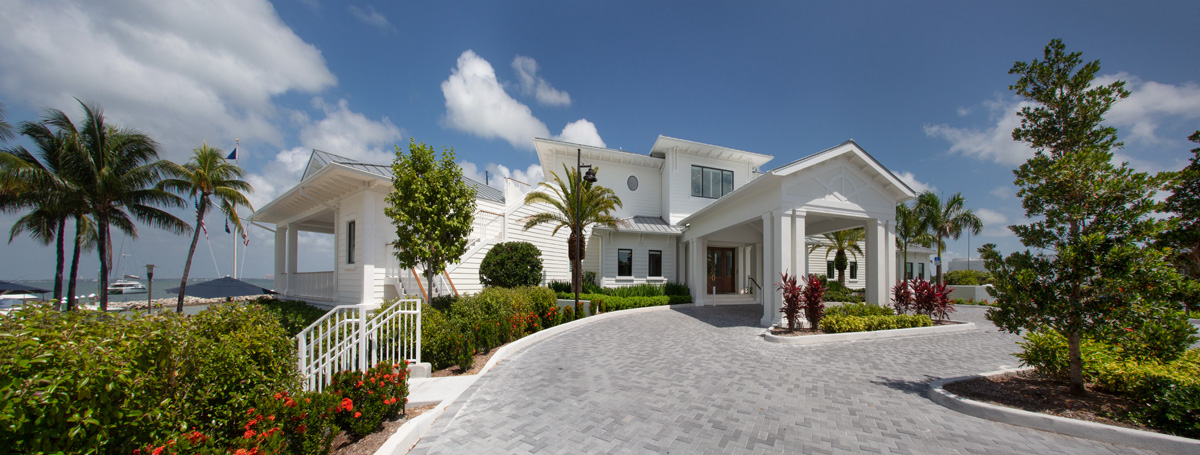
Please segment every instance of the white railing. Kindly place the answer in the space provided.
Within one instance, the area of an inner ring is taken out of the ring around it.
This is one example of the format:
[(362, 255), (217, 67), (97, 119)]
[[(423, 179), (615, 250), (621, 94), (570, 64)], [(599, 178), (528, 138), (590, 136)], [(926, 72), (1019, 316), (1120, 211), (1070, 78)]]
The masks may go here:
[(288, 284), (287, 295), (302, 297), (308, 297), (332, 300), (336, 300), (336, 286), (335, 275), (333, 271), (325, 271), (321, 272), (300, 272), (287, 275)]
[[(428, 288), (423, 270), (415, 267), (411, 268), (404, 268), (399, 265), (398, 260), (390, 253), (384, 267), (386, 279), (396, 279), (404, 293), (408, 295), (418, 295), (424, 298), (445, 295), (457, 295), (457, 291), (446, 272), (434, 276), (432, 293)], [(395, 247), (395, 243), (389, 243), (384, 246), (389, 252)]]
[(502, 214), (481, 210), (477, 210), (474, 215), (474, 219), (471, 232), (468, 237), (468, 243), (466, 249), (468, 252), (477, 244), (494, 239), (499, 239), (503, 237), (504, 221), (505, 216)]
[(306, 390), (321, 391), (328, 385), (335, 373), (348, 370), (365, 370), (380, 362), (397, 363), (403, 360), (413, 363), (421, 363), (421, 316), (419, 300), (409, 299), (382, 304), (339, 305), (298, 334), (298, 367)]

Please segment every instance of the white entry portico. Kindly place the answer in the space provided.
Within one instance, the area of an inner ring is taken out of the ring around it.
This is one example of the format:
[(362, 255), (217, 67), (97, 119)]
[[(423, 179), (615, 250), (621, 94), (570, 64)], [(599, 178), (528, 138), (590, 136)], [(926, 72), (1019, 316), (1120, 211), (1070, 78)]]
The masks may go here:
[(915, 192), (851, 140), (769, 171), (677, 223), (685, 228), (681, 239), (685, 260), (683, 276), (689, 285), (697, 305), (714, 304), (713, 295), (707, 290), (715, 256), (709, 253), (718, 248), (731, 249), (739, 264), (736, 281), (744, 287), (759, 286), (753, 290), (763, 307), (762, 325), (780, 324), (782, 295), (775, 285), (783, 272), (804, 276), (809, 273), (806, 237), (859, 227), (866, 230), (865, 287), (867, 303), (886, 304), (891, 283), (896, 280), (895, 205), (915, 197)]

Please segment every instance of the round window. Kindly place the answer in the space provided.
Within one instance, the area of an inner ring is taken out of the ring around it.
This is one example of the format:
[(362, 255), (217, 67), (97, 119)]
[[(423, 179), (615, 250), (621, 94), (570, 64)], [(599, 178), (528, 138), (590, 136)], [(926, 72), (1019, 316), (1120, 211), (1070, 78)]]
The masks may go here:
[(631, 175), (627, 180), (627, 185), (629, 189), (629, 190), (633, 191), (637, 190), (638, 186), (638, 180), (636, 176)]

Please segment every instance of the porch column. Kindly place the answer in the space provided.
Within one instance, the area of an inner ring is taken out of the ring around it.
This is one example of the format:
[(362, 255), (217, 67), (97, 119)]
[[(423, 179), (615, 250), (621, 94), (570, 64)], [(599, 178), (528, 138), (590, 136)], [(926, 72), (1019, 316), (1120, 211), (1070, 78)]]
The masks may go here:
[(690, 263), (688, 267), (689, 281), (689, 287), (692, 293), (694, 304), (698, 306), (702, 306), (706, 304), (708, 300), (706, 297), (707, 293), (706, 266), (706, 253), (704, 249), (704, 241), (699, 238), (688, 241), (688, 259)]
[(806, 211), (794, 210), (792, 220), (793, 248), (791, 273), (798, 277), (798, 281), (802, 282), (806, 279), (808, 272), (807, 266), (808, 258), (806, 244)]
[(898, 262), (903, 262), (897, 259), (898, 249), (896, 245), (896, 220), (888, 220), (885, 224), (885, 234), (884, 246), (886, 250), (884, 257), (885, 262), (882, 266), (888, 273), (883, 284), (884, 306), (890, 303), (890, 291), (891, 287), (898, 279), (901, 273), (895, 265)]
[(754, 290), (757, 303), (765, 306), (766, 297), (770, 292), (770, 288), (766, 281), (766, 276), (763, 271), (763, 265), (765, 261), (763, 254), (763, 244), (761, 241), (754, 244), (751, 260), (754, 264), (754, 271), (753, 275), (757, 281), (757, 286)]
[[(360, 221), (355, 225), (359, 235), (355, 236), (356, 249), (361, 251), (362, 273), (363, 279), (360, 302), (365, 303), (377, 303), (382, 295), (382, 283), (377, 281), (377, 275), (375, 271), (383, 266), (379, 262), (376, 252), (380, 249), (377, 245), (377, 239), (375, 232), (377, 212), (383, 211), (376, 208), (376, 196), (369, 191), (364, 193), (362, 210), (359, 215)], [(334, 282), (335, 290), (340, 280), (338, 276), (339, 272), (337, 267), (334, 267)], [(381, 267), (376, 267), (377, 263)]]
[(884, 225), (877, 219), (872, 218), (867, 220), (864, 226), (866, 234), (866, 281), (865, 291), (867, 303), (878, 305), (886, 305), (888, 286), (886, 281), (889, 275), (886, 256), (888, 250), (885, 244), (888, 237)]
[(780, 309), (777, 302), (781, 300), (781, 293), (775, 289), (773, 280), (778, 276), (775, 270), (775, 259), (779, 252), (776, 246), (774, 231), (774, 212), (767, 212), (762, 215), (763, 230), (762, 257), (763, 316), (759, 323), (764, 326), (770, 326)]
[(287, 238), (286, 242), (287, 258), (288, 288), (283, 292), (288, 293), (291, 291), (290, 284), (295, 283), (295, 275), (298, 269), (297, 244), (298, 246), (298, 225), (292, 224), (287, 225)]
[(285, 226), (276, 226), (274, 245), (275, 252), (274, 261), (274, 289), (281, 292), (287, 289), (287, 276), (286, 272), (287, 256), (287, 248), (288, 228)]

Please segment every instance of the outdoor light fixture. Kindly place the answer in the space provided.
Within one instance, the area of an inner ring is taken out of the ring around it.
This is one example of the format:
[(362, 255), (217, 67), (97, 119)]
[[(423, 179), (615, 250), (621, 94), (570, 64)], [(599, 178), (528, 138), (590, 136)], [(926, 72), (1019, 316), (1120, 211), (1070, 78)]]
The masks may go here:
[[(573, 290), (575, 294), (575, 309), (579, 310), (579, 297), (582, 286), (582, 281), (581, 260), (584, 250), (584, 239), (580, 214), (582, 210), (581, 201), (583, 186), (581, 183), (576, 190), (577, 207), (576, 216), (576, 231), (579, 235), (575, 260), (574, 265)], [(587, 172), (583, 175), (582, 180), (592, 184), (597, 181), (592, 164), (584, 165), (581, 160), (581, 149), (577, 149), (577, 173), (587, 168)]]
[(151, 264), (146, 265), (148, 285), (147, 294), (148, 294), (147, 301), (147, 312), (153, 312), (152, 306), (153, 286), (153, 276), (155, 265)]

